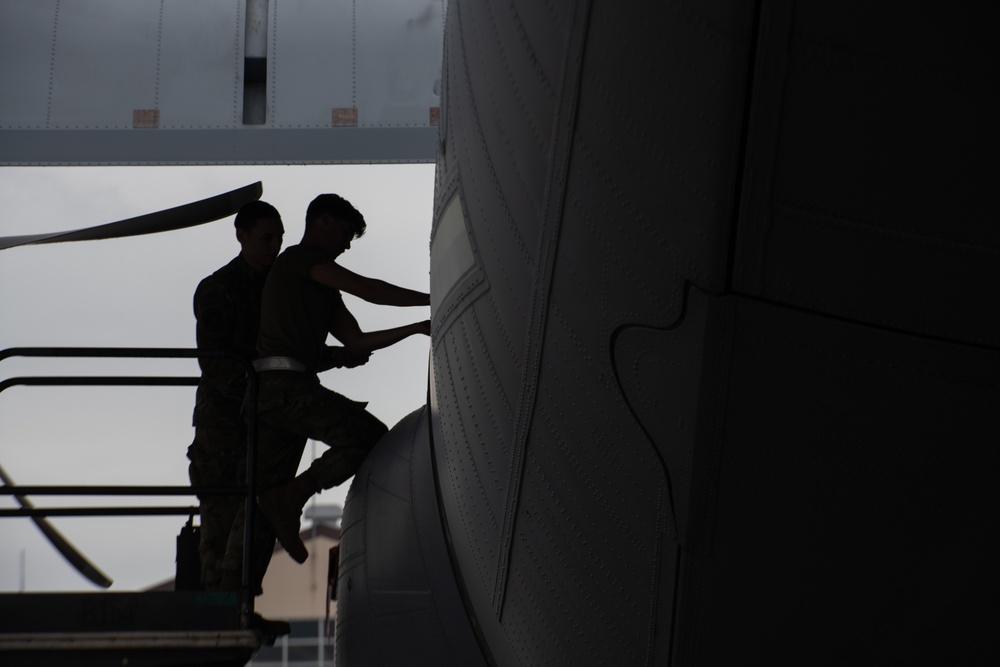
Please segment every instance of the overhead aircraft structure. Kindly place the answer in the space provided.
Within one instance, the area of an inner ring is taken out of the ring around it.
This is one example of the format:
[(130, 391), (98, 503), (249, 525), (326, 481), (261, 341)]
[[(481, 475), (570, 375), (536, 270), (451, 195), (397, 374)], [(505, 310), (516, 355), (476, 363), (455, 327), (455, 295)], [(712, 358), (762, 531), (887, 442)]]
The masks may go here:
[(213, 0), (202, 2), (166, 2), (159, 0), (4, 0), (0, 12), (0, 165), (107, 164), (283, 164), (405, 162), (434, 162), (439, 111), (444, 0), (356, 2), (335, 1)]
[(997, 498), (1000, 386), (1000, 334), (994, 305), (1000, 272), (995, 160), (1000, 151), (996, 4), (776, 0), (627, 3), (598, 0), (399, 2), (204, 2), (15, 0), (0, 7), (0, 161), (4, 164), (193, 164), (437, 161), (430, 247), (432, 328), (427, 401), (380, 440), (354, 479), (344, 511), (337, 591), (337, 665), (464, 665), (1000, 664)]

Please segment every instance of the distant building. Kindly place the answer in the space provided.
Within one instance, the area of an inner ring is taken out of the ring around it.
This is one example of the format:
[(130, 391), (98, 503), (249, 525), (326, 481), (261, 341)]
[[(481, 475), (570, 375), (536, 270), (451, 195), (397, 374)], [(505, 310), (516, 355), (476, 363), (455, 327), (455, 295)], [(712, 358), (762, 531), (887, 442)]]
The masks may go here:
[(302, 531), (300, 535), (309, 550), (310, 558), (303, 564), (297, 564), (278, 543), (262, 585), (263, 593), (256, 601), (254, 609), (266, 618), (288, 620), (292, 626), (292, 634), (278, 639), (273, 646), (262, 647), (249, 664), (258, 667), (318, 667), (334, 664), (334, 649), (333, 638), (336, 615), (336, 603), (329, 598), (328, 575), (331, 549), (340, 543), (340, 529), (324, 523), (313, 523), (313, 527)]
[[(255, 600), (255, 610), (266, 618), (289, 621), (292, 627), (292, 634), (277, 639), (274, 646), (263, 646), (248, 665), (255, 667), (328, 667), (334, 664), (334, 633), (336, 614), (336, 602), (329, 599), (328, 579), (331, 549), (340, 543), (339, 511), (334, 522), (317, 522), (299, 533), (311, 555), (305, 564), (297, 564), (278, 543), (262, 585), (263, 594)], [(174, 590), (174, 579), (153, 587), (149, 590)]]

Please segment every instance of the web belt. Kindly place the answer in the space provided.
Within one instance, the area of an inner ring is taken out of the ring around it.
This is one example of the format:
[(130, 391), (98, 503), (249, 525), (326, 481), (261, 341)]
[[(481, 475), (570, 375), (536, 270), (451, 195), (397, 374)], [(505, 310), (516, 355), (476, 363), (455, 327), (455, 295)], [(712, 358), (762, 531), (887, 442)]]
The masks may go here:
[(288, 370), (300, 372), (308, 372), (307, 367), (302, 363), (290, 357), (282, 356), (270, 356), (257, 359), (252, 362), (252, 366), (258, 372), (266, 370)]

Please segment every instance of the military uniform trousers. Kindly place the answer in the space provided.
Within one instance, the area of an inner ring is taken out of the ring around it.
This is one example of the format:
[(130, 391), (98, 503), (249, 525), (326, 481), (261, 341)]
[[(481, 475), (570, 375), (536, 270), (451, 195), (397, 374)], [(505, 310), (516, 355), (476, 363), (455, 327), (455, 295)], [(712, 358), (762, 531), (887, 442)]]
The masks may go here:
[[(196, 427), (194, 441), (188, 450), (190, 480), (193, 486), (242, 486), (246, 477), (239, 477), (245, 466), (246, 428), (238, 423), (234, 426), (214, 428)], [(244, 503), (243, 496), (207, 495), (200, 496), (201, 516), (199, 551), (201, 570), (201, 583), (208, 590), (220, 590), (223, 564), (230, 532), (235, 518)]]
[[(326, 489), (338, 486), (353, 476), (373, 446), (389, 429), (365, 409), (366, 403), (356, 402), (322, 386), (315, 375), (288, 370), (273, 370), (260, 372), (257, 407), (257, 489), (261, 492), (291, 481), (296, 474), (308, 439), (322, 441), (329, 448), (309, 466), (320, 487)], [(275, 540), (273, 531), (258, 513), (254, 535), (254, 552), (262, 557), (255, 559), (253, 583), (259, 588), (262, 582), (262, 574), (273, 550)], [(243, 530), (243, 510), (239, 509), (229, 536), (225, 567), (229, 572), (238, 572), (242, 554)]]

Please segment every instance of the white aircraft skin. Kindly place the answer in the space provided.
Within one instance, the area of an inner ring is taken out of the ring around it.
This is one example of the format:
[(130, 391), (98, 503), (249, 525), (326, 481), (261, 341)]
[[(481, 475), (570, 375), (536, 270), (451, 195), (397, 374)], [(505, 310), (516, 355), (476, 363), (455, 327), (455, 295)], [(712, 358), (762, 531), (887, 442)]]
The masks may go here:
[(429, 406), (401, 423), (365, 462), (345, 507), (338, 631), (338, 664), (654, 665), (991, 663), (1000, 658), (995, 599), (997, 436), (1000, 331), (992, 320), (1000, 257), (993, 195), (1000, 97), (992, 38), (999, 11), (988, 3), (965, 3), (928, 15), (908, 3), (777, 2), (623, 3), (602, 1), (509, 4), (452, 1), (448, 9), (431, 271), (433, 327)]
[[(625, 3), (600, 0), (500, 3), (451, 1), (423, 3), (410, 14), (395, 3), (396, 26), (440, 26), (439, 68), (407, 97), (426, 110), (432, 147), (388, 149), (392, 120), (365, 133), (366, 106), (323, 99), (301, 129), (282, 115), (321, 93), (310, 83), (283, 88), (284, 57), (335, 81), (353, 57), (352, 86), (386, 82), (385, 70), (360, 57), (365, 41), (327, 62), (314, 56), (342, 44), (279, 1), (267, 5), (269, 41), (267, 81), (277, 95), (263, 127), (247, 128), (228, 105), (199, 148), (156, 153), (162, 135), (187, 136), (199, 116), (197, 95), (186, 102), (184, 127), (168, 126), (168, 90), (180, 72), (161, 78), (160, 103), (126, 101), (127, 109), (159, 109), (159, 128), (135, 128), (132, 114), (111, 129), (70, 130), (86, 147), (41, 161), (88, 161), (100, 132), (113, 131), (126, 148), (101, 160), (130, 162), (145, 146), (166, 163), (437, 159), (434, 231), (431, 240), (432, 351), (427, 404), (395, 426), (358, 471), (345, 508), (338, 589), (337, 663), (494, 665), (991, 664), (1000, 660), (996, 575), (997, 402), (1000, 395), (1000, 336), (992, 308), (1000, 275), (992, 162), (1000, 150), (994, 124), (1000, 112), (994, 41), (999, 12), (992, 3), (963, 2), (932, 13), (908, 3), (776, 2)], [(0, 140), (15, 139), (22, 164), (53, 126), (15, 127), (0, 100)], [(232, 41), (218, 61), (238, 61), (244, 33), (237, 11)], [(77, 11), (53, 0), (0, 12)], [(220, 148), (232, 132), (249, 139), (243, 155)], [(175, 9), (153, 3), (141, 11), (166, 17)], [(161, 53), (170, 52), (169, 29), (163, 28)]]

